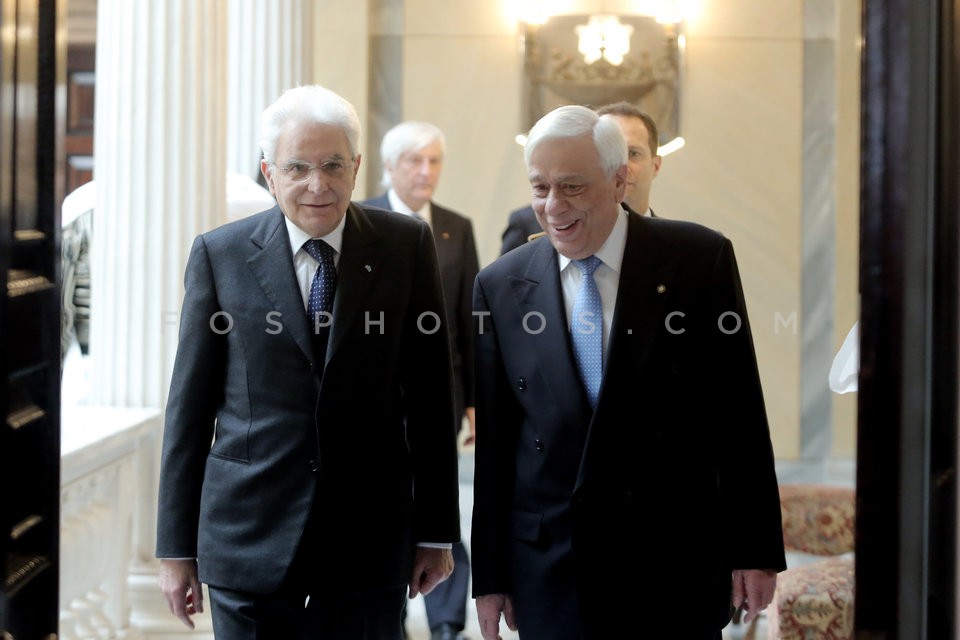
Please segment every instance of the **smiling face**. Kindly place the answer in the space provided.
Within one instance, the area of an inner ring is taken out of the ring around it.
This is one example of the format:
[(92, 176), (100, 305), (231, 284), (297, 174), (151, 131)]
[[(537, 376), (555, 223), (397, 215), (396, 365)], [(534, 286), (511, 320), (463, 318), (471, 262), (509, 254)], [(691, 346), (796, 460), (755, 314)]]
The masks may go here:
[(657, 175), (661, 164), (661, 157), (650, 149), (649, 134), (641, 118), (617, 114), (610, 114), (623, 131), (628, 145), (628, 168), (627, 183), (624, 201), (633, 209), (642, 215), (649, 207), (650, 194), (653, 180)]
[[(347, 137), (340, 127), (316, 123), (292, 123), (281, 132), (277, 144), (274, 163), (261, 162), (261, 169), (271, 192), (275, 197), (284, 215), (313, 238), (327, 235), (340, 223), (349, 205), (360, 164), (360, 156), (352, 157)], [(303, 164), (318, 168), (308, 172), (306, 181), (298, 182), (291, 177)], [(329, 169), (339, 165), (343, 166), (341, 171)]]
[(609, 178), (604, 175), (599, 154), (591, 135), (577, 137), (545, 139), (538, 144), (529, 157), (528, 174), (532, 189), (532, 205), (538, 220), (558, 252), (571, 259), (581, 259), (593, 254), (603, 245), (613, 228), (625, 190), (627, 169), (625, 164)]

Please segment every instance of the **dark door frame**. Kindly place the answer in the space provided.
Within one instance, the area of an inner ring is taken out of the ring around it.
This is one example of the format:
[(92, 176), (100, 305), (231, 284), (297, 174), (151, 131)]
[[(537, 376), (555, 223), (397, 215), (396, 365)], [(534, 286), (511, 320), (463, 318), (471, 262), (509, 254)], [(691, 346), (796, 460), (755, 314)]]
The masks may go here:
[(960, 70), (957, 36), (960, 0), (864, 0), (861, 169), (861, 348), (857, 460), (856, 638), (913, 640), (956, 637), (956, 519), (958, 376), (958, 217), (958, 81)]

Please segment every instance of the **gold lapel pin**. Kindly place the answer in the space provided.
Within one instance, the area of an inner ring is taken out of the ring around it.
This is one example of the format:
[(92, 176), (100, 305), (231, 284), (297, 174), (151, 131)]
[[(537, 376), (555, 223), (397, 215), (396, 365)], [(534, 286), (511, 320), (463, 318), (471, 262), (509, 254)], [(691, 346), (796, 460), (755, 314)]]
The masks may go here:
[(447, 240), (451, 237), (450, 236), (449, 232), (445, 232), (445, 231), (441, 233), (442, 238), (446, 240)]
[(659, 284), (656, 289), (659, 294), (665, 293), (666, 290), (666, 286), (662, 284)]

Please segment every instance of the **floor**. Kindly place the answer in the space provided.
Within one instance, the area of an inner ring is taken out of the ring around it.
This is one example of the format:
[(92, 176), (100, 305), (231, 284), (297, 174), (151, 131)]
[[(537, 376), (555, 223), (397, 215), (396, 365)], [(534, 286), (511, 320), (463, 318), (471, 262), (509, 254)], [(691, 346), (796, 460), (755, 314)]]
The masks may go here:
[[(461, 532), (469, 550), (470, 529), (472, 509), (473, 483), (473, 454), (472, 447), (461, 447), (460, 466), (460, 494)], [(422, 596), (408, 603), (407, 628), (409, 640), (430, 640), (430, 633), (427, 621)], [(463, 633), (469, 640), (482, 640), (474, 602), (471, 598), (467, 604), (467, 625)], [(731, 625), (723, 633), (724, 640), (740, 640), (744, 638), (745, 629)], [(755, 640), (763, 640), (767, 638), (766, 621), (761, 617), (756, 627)], [(510, 631), (501, 620), (500, 636), (505, 640), (518, 640), (519, 636), (516, 632)], [(678, 636), (675, 640), (683, 640)]]

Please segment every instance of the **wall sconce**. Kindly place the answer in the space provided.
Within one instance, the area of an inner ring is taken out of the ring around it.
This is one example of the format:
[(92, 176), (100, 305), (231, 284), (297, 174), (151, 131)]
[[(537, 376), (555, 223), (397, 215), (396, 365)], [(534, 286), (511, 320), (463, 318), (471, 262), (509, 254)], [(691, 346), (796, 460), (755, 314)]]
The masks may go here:
[(578, 104), (596, 107), (620, 101), (630, 102), (649, 114), (657, 124), (661, 142), (660, 155), (667, 155), (683, 146), (680, 123), (682, 83), (685, 50), (684, 21), (675, 19), (678, 12), (663, 10), (674, 4), (666, 0), (649, 0), (661, 11), (642, 14), (536, 14), (535, 21), (521, 22), (524, 72), (522, 125), (529, 128), (545, 113), (562, 104)]
[(591, 15), (587, 24), (575, 26), (575, 30), (579, 39), (579, 51), (583, 56), (586, 64), (592, 64), (602, 58), (611, 64), (617, 66), (622, 64), (625, 56), (630, 50), (630, 38), (634, 30), (634, 26), (622, 24), (617, 16), (611, 15)]

